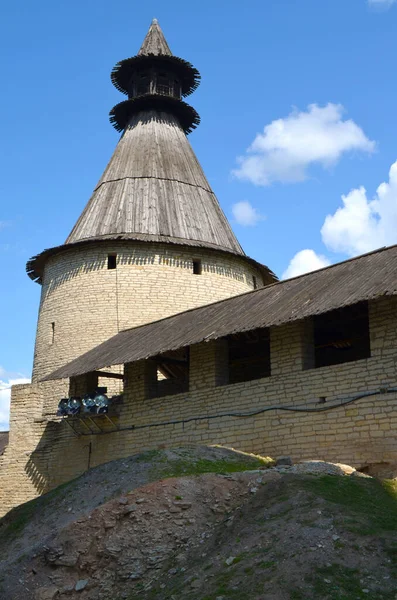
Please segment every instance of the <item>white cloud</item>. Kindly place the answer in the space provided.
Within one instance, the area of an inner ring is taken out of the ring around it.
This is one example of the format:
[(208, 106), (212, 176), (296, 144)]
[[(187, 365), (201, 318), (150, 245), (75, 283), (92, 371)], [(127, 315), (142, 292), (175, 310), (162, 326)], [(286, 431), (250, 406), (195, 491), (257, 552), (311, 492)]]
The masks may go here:
[(9, 417), (11, 386), (18, 384), (29, 383), (30, 379), (24, 377), (19, 374), (8, 374), (0, 365), (0, 431), (6, 431), (9, 427)]
[[(397, 161), (392, 164), (389, 173), (389, 181), (381, 183), (372, 199), (368, 199), (366, 190), (363, 186), (352, 190), (346, 196), (342, 196), (343, 206), (339, 207), (332, 216), (328, 214), (321, 229), (322, 241), (329, 251), (345, 254), (350, 257), (365, 253), (380, 247), (397, 243)], [(299, 252), (294, 256), (282, 277), (286, 278), (291, 277), (326, 266), (331, 262), (326, 256), (318, 255), (310, 248)]]
[(352, 256), (370, 251), (381, 246), (397, 243), (397, 160), (391, 167), (389, 174), (389, 183), (383, 183), (379, 186), (373, 199), (368, 199), (365, 187), (351, 190), (346, 196), (342, 196), (343, 206), (337, 209), (335, 213), (327, 216), (321, 231), (323, 241), (327, 248), (335, 252), (340, 252)]
[(368, 0), (368, 2), (369, 6), (374, 7), (390, 8), (393, 4), (395, 4), (397, 0)]
[(232, 211), (235, 221), (239, 224), (245, 226), (252, 226), (256, 225), (259, 221), (264, 220), (265, 217), (258, 213), (258, 211), (247, 201), (240, 201), (242, 202), (235, 203), (232, 207)]
[(324, 167), (335, 165), (344, 153), (353, 151), (374, 152), (375, 148), (375, 142), (368, 139), (361, 128), (352, 120), (343, 120), (344, 109), (342, 105), (329, 103), (323, 107), (313, 104), (309, 105), (306, 111), (301, 112), (294, 110), (287, 117), (276, 120), (265, 126), (263, 133), (258, 134), (247, 151), (247, 155), (238, 158), (239, 167), (232, 173), (237, 177), (255, 184), (264, 186), (276, 181), (293, 183), (305, 180), (308, 176), (308, 170), (311, 165), (318, 164)]
[(324, 255), (318, 255), (313, 249), (305, 249), (298, 252), (292, 259), (282, 276), (282, 279), (286, 279), (323, 268), (331, 264), (329, 260)]

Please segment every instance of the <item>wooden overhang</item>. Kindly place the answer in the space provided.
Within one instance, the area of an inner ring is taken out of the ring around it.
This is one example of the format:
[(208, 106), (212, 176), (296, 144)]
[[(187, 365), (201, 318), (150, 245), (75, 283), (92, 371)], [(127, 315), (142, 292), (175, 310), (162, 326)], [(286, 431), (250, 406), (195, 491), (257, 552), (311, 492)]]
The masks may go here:
[(198, 86), (200, 82), (200, 73), (187, 61), (173, 55), (161, 29), (158, 23), (157, 19), (153, 19), (147, 34), (137, 55), (120, 61), (114, 67), (111, 74), (111, 80), (117, 89), (123, 93), (128, 94), (129, 92), (131, 78), (133, 73), (140, 69), (145, 69), (150, 70), (154, 64), (159, 68), (166, 71), (171, 70), (181, 80), (182, 95), (186, 96), (192, 93)]
[(231, 334), (254, 330), (259, 328), (277, 326), (368, 300), (397, 295), (397, 244), (308, 274), (273, 284), (263, 288), (208, 305), (180, 313), (164, 319), (123, 331), (47, 376), (44, 381), (71, 377), (118, 364), (123, 364), (153, 357), (165, 352), (224, 337)]

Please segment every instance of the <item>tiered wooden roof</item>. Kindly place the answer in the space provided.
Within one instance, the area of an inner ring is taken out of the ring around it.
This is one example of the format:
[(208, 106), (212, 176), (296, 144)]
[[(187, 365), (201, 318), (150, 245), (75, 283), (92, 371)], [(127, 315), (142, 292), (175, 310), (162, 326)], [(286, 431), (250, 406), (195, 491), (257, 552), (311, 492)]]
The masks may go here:
[(200, 82), (200, 73), (188, 62), (183, 59), (173, 55), (166, 41), (163, 33), (156, 19), (153, 19), (152, 23), (139, 51), (137, 55), (120, 61), (115, 66), (112, 71), (111, 76), (112, 82), (119, 91), (128, 95), (130, 90), (131, 74), (139, 68), (151, 68), (154, 64), (163, 69), (171, 68), (178, 76), (182, 85), (182, 95), (186, 96), (192, 93), (198, 86)]
[[(197, 122), (195, 111), (180, 99), (180, 95), (189, 93), (198, 83), (198, 73), (189, 63), (173, 56), (158, 24), (154, 20), (137, 56), (118, 63), (112, 73), (112, 80), (119, 89), (130, 94), (129, 99), (113, 108), (115, 122), (124, 128), (124, 132), (108, 165), (94, 190), (93, 194), (63, 246), (47, 250), (29, 261), (26, 269), (32, 279), (41, 282), (44, 268), (48, 257), (74, 245), (114, 239), (119, 241), (134, 240), (146, 242), (160, 242), (214, 249), (247, 258), (234, 234), (202, 169), (185, 135)], [(146, 60), (151, 61), (151, 76), (156, 77), (163, 67), (162, 60), (173, 61), (173, 68), (180, 69), (181, 90), (165, 96), (156, 92), (137, 94), (136, 87), (131, 87), (131, 72), (137, 79), (142, 73), (140, 63)], [(256, 264), (261, 270), (266, 283), (273, 281), (275, 277), (265, 266)]]

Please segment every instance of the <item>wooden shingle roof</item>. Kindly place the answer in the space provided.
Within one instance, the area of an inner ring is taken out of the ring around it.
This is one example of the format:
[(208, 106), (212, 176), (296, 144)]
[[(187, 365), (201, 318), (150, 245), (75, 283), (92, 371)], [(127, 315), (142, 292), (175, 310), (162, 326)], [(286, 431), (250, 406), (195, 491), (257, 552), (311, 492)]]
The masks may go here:
[(202, 246), (215, 247), (240, 255), (244, 253), (227, 220), (178, 121), (171, 114), (148, 111), (135, 116), (120, 141), (91, 198), (66, 241), (67, 245), (85, 239), (118, 234), (128, 234), (133, 239), (135, 234), (140, 234), (185, 239)]
[[(46, 250), (27, 261), (27, 272), (32, 279), (41, 283), (46, 262), (49, 257), (74, 245), (107, 240), (157, 242), (213, 249), (243, 257), (252, 262), (245, 254), (230, 226), (185, 134), (196, 126), (199, 120), (197, 113), (179, 98), (151, 92), (132, 97), (116, 106), (111, 113), (118, 127), (125, 129), (112, 157), (87, 204), (65, 242), (62, 246)], [(131, 80), (131, 74), (140, 64), (149, 61), (154, 69), (165, 61), (174, 61), (172, 66), (181, 70), (181, 93), (186, 95), (198, 86), (199, 74), (191, 65), (173, 56), (157, 22), (153, 22), (138, 54), (117, 64), (112, 73), (112, 80), (118, 89), (127, 93)], [(266, 266), (258, 265), (266, 284), (275, 277)]]
[(172, 53), (165, 38), (160, 26), (159, 25), (157, 19), (153, 19), (147, 34), (137, 55), (167, 55), (171, 57)]
[(257, 290), (171, 316), (167, 318), (121, 332), (47, 376), (45, 380), (60, 379), (78, 375), (114, 365), (137, 361), (205, 341), (214, 340), (232, 334), (285, 324), (367, 300), (397, 295), (397, 246), (392, 246), (307, 274), (273, 284)]

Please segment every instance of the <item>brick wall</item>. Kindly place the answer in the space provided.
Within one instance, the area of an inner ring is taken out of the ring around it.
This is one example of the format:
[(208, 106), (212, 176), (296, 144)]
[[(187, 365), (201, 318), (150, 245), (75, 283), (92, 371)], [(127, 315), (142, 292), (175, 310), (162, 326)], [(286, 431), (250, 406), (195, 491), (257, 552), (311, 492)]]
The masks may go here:
[[(37, 382), (54, 370), (124, 329), (153, 321), (192, 308), (245, 292), (253, 289), (253, 276), (262, 281), (260, 274), (245, 259), (210, 250), (178, 247), (164, 244), (146, 244), (135, 242), (102, 242), (97, 245), (64, 251), (48, 260), (43, 281), (36, 341), (32, 382)], [(117, 269), (107, 269), (107, 254), (117, 254)], [(202, 275), (193, 275), (193, 259), (200, 259), (202, 263)]]
[[(296, 460), (313, 458), (348, 463), (357, 467), (376, 462), (397, 462), (397, 393), (379, 395), (362, 399), (352, 404), (322, 413), (291, 413), (277, 410), (242, 419), (230, 417), (213, 418), (225, 413), (254, 411), (266, 407), (281, 405), (319, 407), (318, 399), (325, 396), (328, 405), (359, 393), (397, 386), (396, 360), (397, 356), (397, 299), (391, 296), (370, 303), (371, 358), (353, 362), (307, 370), (311, 336), (310, 321), (297, 322), (271, 329), (271, 356), (272, 376), (263, 379), (223, 386), (226, 366), (224, 339), (191, 347), (190, 392), (174, 396), (147, 399), (152, 373), (150, 360), (125, 365), (126, 385), (124, 403), (117, 425), (126, 430), (95, 436), (74, 437), (66, 423), (41, 423), (41, 437), (37, 433), (26, 445), (31, 447), (39, 440), (29, 457), (20, 457), (14, 481), (25, 472), (27, 476), (23, 493), (9, 487), (7, 493), (0, 492), (1, 505), (7, 508), (20, 501), (25, 492), (25, 499), (42, 492), (32, 482), (30, 473), (39, 474), (46, 490), (84, 472), (87, 468), (146, 449), (183, 444), (222, 444), (246, 451), (275, 456), (289, 454)], [(193, 417), (210, 417), (189, 421)], [(90, 464), (87, 456), (91, 444)], [(165, 423), (160, 426), (150, 427), (156, 423)]]

